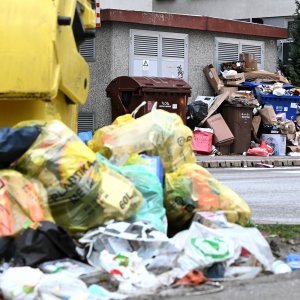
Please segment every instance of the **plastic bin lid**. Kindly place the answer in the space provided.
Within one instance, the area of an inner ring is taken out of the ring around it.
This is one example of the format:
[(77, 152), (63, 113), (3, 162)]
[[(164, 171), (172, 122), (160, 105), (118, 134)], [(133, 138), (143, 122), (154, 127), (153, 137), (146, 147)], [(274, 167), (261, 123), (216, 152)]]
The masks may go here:
[(190, 94), (191, 92), (191, 86), (182, 79), (171, 78), (155, 77), (140, 77), (122, 76), (116, 78), (111, 81), (106, 90), (108, 93), (112, 89), (116, 89), (116, 88), (120, 91), (135, 91), (139, 89), (146, 92), (168, 92)]

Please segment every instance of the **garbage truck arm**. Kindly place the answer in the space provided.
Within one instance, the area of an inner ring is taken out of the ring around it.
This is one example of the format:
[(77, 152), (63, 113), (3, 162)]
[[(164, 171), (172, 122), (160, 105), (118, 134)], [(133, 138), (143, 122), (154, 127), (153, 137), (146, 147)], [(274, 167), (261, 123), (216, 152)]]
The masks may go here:
[(95, 13), (92, 7), (93, 0), (25, 0), (0, 0), (0, 57), (1, 61), (0, 76), (0, 127), (12, 126), (21, 121), (34, 119), (45, 120), (60, 119), (75, 131), (77, 127), (77, 109), (79, 104), (84, 104), (88, 96), (89, 84), (89, 66), (78, 50), (81, 43), (87, 38), (95, 38)]

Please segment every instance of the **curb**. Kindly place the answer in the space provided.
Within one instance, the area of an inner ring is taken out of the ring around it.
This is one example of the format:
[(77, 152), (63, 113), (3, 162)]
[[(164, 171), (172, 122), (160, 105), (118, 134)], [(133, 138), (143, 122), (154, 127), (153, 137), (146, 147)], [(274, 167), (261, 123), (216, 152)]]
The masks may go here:
[[(240, 156), (234, 157), (209, 157), (197, 156), (197, 164), (203, 167), (208, 168), (218, 168), (253, 167), (264, 167), (268, 168), (279, 167), (300, 167), (300, 157), (287, 157), (289, 158), (284, 157), (280, 158), (272, 157), (265, 158), (257, 157), (238, 157)], [(265, 166), (259, 166), (256, 164), (265, 164)]]

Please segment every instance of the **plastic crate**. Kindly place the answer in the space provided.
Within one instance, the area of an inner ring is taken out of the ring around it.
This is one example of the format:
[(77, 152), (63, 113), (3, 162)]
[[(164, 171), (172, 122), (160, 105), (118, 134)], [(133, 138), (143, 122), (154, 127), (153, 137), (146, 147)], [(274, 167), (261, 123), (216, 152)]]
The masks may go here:
[(300, 96), (274, 96), (276, 95), (265, 94), (259, 93), (257, 98), (260, 102), (262, 104), (268, 104), (272, 105), (276, 114), (284, 113), (286, 114), (286, 118), (290, 120), (295, 120), (298, 110), (298, 106), (300, 102)]
[[(273, 85), (271, 84), (259, 82), (254, 82), (246, 81), (242, 83), (242, 85), (241, 89), (245, 90), (249, 90), (252, 91), (255, 98), (257, 97), (257, 87), (260, 86), (264, 86)], [(283, 84), (283, 88), (288, 89), (294, 88), (296, 86), (289, 84)]]

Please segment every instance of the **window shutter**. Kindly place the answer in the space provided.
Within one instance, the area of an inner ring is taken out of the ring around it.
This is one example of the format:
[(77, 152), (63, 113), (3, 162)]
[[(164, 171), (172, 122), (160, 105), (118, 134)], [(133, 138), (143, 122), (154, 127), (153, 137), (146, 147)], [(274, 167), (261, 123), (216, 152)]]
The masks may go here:
[(163, 36), (162, 41), (162, 57), (168, 57), (183, 58), (184, 60), (185, 52), (185, 41), (184, 39), (172, 38), (164, 38)]
[(79, 112), (78, 117), (78, 132), (94, 131), (94, 113), (83, 112)]
[(134, 35), (134, 55), (151, 56), (157, 57), (158, 55), (158, 37), (152, 36), (146, 36), (138, 35)]
[(219, 42), (217, 46), (218, 48), (218, 61), (221, 63), (235, 61), (239, 60), (239, 44), (237, 43), (229, 43)]
[(130, 55), (129, 76), (158, 76), (158, 64), (159, 42), (159, 37), (158, 33), (146, 32), (148, 31), (130, 30), (131, 39), (130, 50)]
[(188, 57), (187, 59), (188, 51), (188, 44), (187, 35), (177, 34), (169, 34), (163, 33), (165, 34), (161, 34), (161, 77), (177, 78), (181, 79), (188, 80)]
[(79, 51), (82, 56), (84, 57), (87, 62), (94, 62), (96, 58), (95, 49), (95, 38), (87, 38), (79, 47)]
[(215, 38), (215, 54), (214, 63), (217, 70), (219, 73), (221, 63), (235, 61), (239, 61), (239, 54), (243, 52), (254, 54), (258, 64), (259, 69), (264, 69), (264, 42), (247, 40), (243, 40), (227, 38)]

